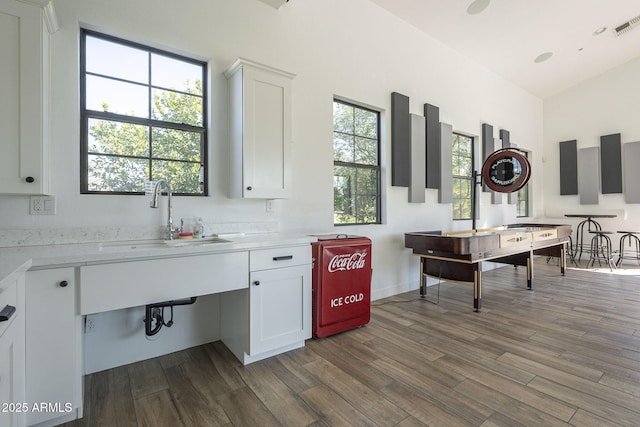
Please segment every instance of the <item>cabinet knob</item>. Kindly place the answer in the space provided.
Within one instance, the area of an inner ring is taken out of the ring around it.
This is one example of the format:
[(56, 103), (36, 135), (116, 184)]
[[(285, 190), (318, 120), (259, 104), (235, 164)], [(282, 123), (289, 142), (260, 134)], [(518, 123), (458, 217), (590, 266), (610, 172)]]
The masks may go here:
[(249, 191), (253, 190), (252, 189), (252, 188), (253, 187), (249, 186), (245, 188)]
[(260, 281), (254, 281), (254, 285), (257, 286), (261, 285), (260, 284)]
[(29, 176), (25, 178), (25, 180), (27, 183), (31, 183), (35, 182), (35, 179), (33, 177)]
[(60, 287), (64, 287), (63, 288), (68, 286), (68, 281), (64, 280), (60, 282), (59, 285)]

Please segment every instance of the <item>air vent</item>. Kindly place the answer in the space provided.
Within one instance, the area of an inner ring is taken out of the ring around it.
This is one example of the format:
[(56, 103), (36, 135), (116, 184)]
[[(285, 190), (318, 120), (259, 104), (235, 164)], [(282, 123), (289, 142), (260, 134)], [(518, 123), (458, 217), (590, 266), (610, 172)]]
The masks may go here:
[(632, 29), (640, 24), (640, 15), (618, 26), (613, 30), (615, 35), (619, 36), (630, 31)]

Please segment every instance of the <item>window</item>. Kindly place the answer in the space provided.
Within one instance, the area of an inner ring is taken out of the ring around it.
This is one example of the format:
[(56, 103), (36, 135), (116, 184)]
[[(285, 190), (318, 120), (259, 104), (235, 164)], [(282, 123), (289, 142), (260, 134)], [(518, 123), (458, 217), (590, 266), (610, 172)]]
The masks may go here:
[[(521, 189), (517, 193), (517, 200), (516, 209), (517, 217), (529, 217), (529, 199), (528, 184)], [(520, 153), (526, 157), (528, 157), (528, 153), (524, 151), (518, 150)]]
[(81, 193), (144, 194), (146, 180), (166, 179), (171, 185), (175, 195), (207, 195), (206, 182), (201, 182), (200, 176), (207, 176), (206, 151), (207, 144), (206, 121), (206, 92), (205, 81), (206, 63), (83, 29), (81, 36)]
[(467, 220), (472, 219), (472, 197), (473, 173), (474, 168), (473, 161), (473, 138), (461, 134), (453, 133), (452, 154), (453, 194), (452, 198), (453, 206), (453, 220)]
[(371, 224), (380, 223), (380, 166), (379, 161), (380, 139), (380, 115), (377, 111), (340, 101), (334, 100), (333, 111), (334, 185), (334, 225)]

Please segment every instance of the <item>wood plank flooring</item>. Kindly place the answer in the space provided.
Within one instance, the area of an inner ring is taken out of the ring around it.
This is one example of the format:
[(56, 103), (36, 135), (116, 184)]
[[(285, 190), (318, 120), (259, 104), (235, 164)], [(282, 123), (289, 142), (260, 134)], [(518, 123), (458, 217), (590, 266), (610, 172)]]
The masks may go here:
[[(64, 426), (369, 426), (620, 426), (640, 426), (640, 270), (625, 270), (626, 275), (570, 269), (564, 278), (556, 266), (536, 259), (534, 292), (526, 290), (526, 271), (508, 266), (484, 274), (483, 312), (473, 313), (472, 289), (469, 285), (441, 283), (439, 306), (420, 298), (416, 291), (373, 302), (370, 325), (320, 340), (308, 340), (306, 347), (243, 367), (220, 342), (89, 375), (85, 379), (85, 417)], [(429, 287), (428, 299), (435, 298), (436, 287)]]

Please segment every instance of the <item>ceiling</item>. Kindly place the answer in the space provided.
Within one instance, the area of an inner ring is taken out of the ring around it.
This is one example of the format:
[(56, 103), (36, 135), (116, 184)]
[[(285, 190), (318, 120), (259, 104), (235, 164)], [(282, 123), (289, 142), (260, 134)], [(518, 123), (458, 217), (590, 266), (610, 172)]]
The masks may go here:
[[(640, 15), (640, 0), (475, 0), (370, 0), (396, 16), (538, 97), (545, 99), (628, 61), (640, 56), (640, 21), (630, 30), (616, 37), (614, 29)], [(490, 3), (481, 13), (467, 14), (467, 9), (473, 2), (475, 7), (483, 3)], [(548, 60), (536, 63), (535, 58), (546, 52), (554, 53)], [(607, 28), (602, 34), (594, 35), (595, 31), (603, 26)]]

